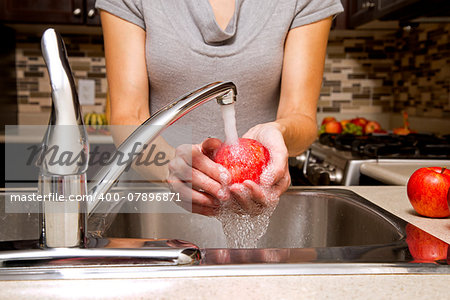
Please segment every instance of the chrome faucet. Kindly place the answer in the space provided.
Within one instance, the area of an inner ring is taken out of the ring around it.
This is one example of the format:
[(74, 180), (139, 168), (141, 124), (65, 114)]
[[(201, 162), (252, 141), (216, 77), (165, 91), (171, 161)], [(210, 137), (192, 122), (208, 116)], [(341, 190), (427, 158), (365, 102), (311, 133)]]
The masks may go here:
[[(86, 176), (89, 148), (86, 131), (84, 127), (77, 95), (63, 40), (59, 34), (53, 29), (47, 29), (43, 35), (41, 45), (44, 59), (48, 69), (51, 84), (53, 105), (48, 129), (44, 138), (42, 148), (44, 152), (51, 147), (58, 147), (74, 153), (80, 153), (75, 164), (68, 166), (54, 166), (47, 163), (46, 155), (44, 153), (40, 166), (39, 189), (40, 193), (58, 193), (65, 196), (72, 194), (85, 195), (91, 195), (93, 200), (91, 205), (86, 207), (85, 202), (75, 203), (44, 203), (41, 213), (42, 217), (41, 228), (41, 243), (43, 247), (81, 247), (85, 246), (86, 220), (86, 213), (95, 213), (99, 205), (98, 196), (107, 193), (128, 165), (117, 163), (120, 155), (112, 155), (112, 160), (98, 172), (96, 176), (91, 180), (92, 184), (86, 188)], [(143, 123), (120, 145), (116, 151), (122, 153), (133, 153), (135, 158), (145, 149), (145, 145), (152, 142), (162, 131), (186, 114), (204, 103), (214, 99), (221, 105), (226, 105), (234, 103), (236, 99), (236, 86), (231, 82), (214, 82), (206, 85), (185, 95), (161, 109)]]

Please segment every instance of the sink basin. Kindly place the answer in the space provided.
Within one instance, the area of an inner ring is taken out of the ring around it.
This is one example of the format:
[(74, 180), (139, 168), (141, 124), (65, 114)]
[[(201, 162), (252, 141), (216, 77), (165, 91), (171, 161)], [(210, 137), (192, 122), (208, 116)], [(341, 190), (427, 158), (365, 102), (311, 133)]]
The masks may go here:
[(308, 190), (292, 188), (284, 194), (272, 216), (266, 233), (260, 239), (256, 249), (228, 249), (222, 225), (217, 219), (189, 213), (151, 214), (119, 214), (105, 236), (143, 238), (164, 238), (185, 240), (193, 243), (203, 250), (204, 257), (200, 263), (209, 265), (222, 264), (274, 263), (303, 262), (308, 261), (323, 262), (340, 261), (381, 262), (404, 261), (408, 258), (405, 240), (405, 230), (406, 222), (350, 191), (339, 189), (312, 189)]
[[(272, 216), (266, 233), (259, 241), (258, 248), (296, 248), (329, 247), (362, 246), (368, 245), (387, 244), (402, 240), (405, 236), (404, 228), (405, 222), (354, 193), (350, 191), (337, 189), (319, 190), (291, 189), (282, 196), (278, 205)], [(175, 238), (189, 241), (197, 245), (201, 248), (226, 248), (226, 239), (220, 222), (214, 218), (188, 213), (171, 213), (169, 214), (121, 214), (115, 221), (106, 235), (112, 236), (152, 238)]]
[[(271, 218), (267, 231), (258, 242), (257, 248), (247, 249), (228, 249), (221, 223), (214, 218), (185, 212), (175, 204), (171, 211), (179, 211), (171, 213), (119, 213), (103, 236), (118, 241), (127, 248), (127, 239), (134, 243), (138, 240), (150, 246), (147, 250), (159, 243), (173, 254), (169, 264), (161, 264), (160, 257), (145, 256), (153, 263), (135, 257), (127, 260), (107, 259), (100, 251), (96, 257), (84, 261), (60, 260), (30, 265), (23, 263), (4, 264), (0, 269), (0, 279), (105, 278), (123, 278), (165, 276), (193, 276), (194, 272), (198, 276), (325, 274), (427, 273), (449, 273), (450, 269), (447, 261), (441, 260), (416, 263), (409, 250), (406, 235), (408, 223), (352, 192), (341, 189), (301, 189), (291, 188), (282, 196), (278, 205)], [(37, 219), (32, 215), (18, 214), (14, 216), (29, 224), (21, 227), (28, 229), (27, 238), (38, 238)], [(4, 241), (13, 238), (5, 234), (9, 225), (3, 222), (0, 239)], [(189, 253), (189, 259), (183, 264), (175, 263), (180, 260), (178, 253)], [(36, 241), (17, 243), (21, 249), (35, 245)], [(123, 193), (127, 191), (121, 190), (113, 192)], [(146, 192), (159, 190), (145, 189)]]

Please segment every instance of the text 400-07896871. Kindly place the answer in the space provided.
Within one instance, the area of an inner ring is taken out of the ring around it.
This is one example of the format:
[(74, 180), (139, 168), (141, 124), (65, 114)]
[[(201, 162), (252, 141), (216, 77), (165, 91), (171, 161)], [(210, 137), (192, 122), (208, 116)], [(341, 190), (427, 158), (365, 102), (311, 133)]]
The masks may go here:
[(159, 202), (179, 202), (181, 201), (179, 193), (167, 192), (145, 192), (147, 193), (139, 192), (130, 192), (125, 195), (116, 193), (110, 194), (102, 194), (98, 196), (98, 201), (119, 201), (124, 200), (131, 201), (154, 202), (152, 201)]

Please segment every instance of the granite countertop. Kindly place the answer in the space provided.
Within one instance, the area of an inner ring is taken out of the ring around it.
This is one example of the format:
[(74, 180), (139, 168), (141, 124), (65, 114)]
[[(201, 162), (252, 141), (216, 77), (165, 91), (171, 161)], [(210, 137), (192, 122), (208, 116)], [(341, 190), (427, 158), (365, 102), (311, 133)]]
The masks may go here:
[[(169, 299), (173, 298), (190, 299), (206, 299), (215, 298), (219, 299), (242, 298), (270, 299), (274, 298), (353, 299), (382, 299), (386, 298), (405, 299), (423, 299), (430, 298), (441, 299), (448, 298), (448, 282), (450, 282), (450, 274), (429, 275), (425, 274), (374, 274), (354, 275), (302, 275), (270, 276), (226, 276), (204, 277), (185, 277), (124, 279), (66, 280), (17, 281), (0, 281), (0, 299), (24, 299), (41, 298), (45, 295), (47, 299), (73, 298), (120, 299), (142, 298)], [(359, 187), (341, 187), (352, 191), (450, 244), (450, 218), (440, 219), (432, 219), (419, 216), (413, 210), (406, 196), (406, 190), (404, 186), (381, 186)]]

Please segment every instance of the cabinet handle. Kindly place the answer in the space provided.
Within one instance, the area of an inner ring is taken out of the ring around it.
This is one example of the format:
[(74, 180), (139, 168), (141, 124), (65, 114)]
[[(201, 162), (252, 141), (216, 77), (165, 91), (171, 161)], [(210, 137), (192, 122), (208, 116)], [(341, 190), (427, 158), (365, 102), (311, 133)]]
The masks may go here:
[(75, 8), (77, 9), (74, 9), (73, 14), (75, 16), (80, 16), (82, 12), (83, 11), (79, 8)]
[(91, 8), (88, 12), (87, 14), (88, 18), (94, 18), (96, 14), (96, 10), (95, 8)]
[(367, 1), (362, 3), (362, 8), (365, 9), (373, 8), (377, 5), (372, 1)]

